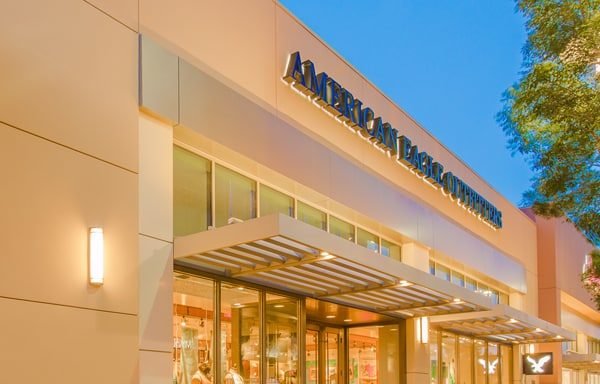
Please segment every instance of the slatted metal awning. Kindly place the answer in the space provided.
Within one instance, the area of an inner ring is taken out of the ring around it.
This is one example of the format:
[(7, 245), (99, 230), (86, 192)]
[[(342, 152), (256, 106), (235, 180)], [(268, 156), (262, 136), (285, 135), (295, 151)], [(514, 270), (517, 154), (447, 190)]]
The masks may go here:
[(562, 367), (577, 370), (586, 370), (590, 372), (600, 373), (600, 354), (593, 353), (587, 354), (583, 354), (575, 353), (562, 354)]
[(302, 294), (311, 297), (403, 318), (428, 316), (486, 310), (492, 306), (489, 298), (437, 278), (425, 272), (384, 256), (334, 235), (279, 213), (198, 233), (176, 238), (174, 245), (174, 257), (180, 263), (238, 279)]
[(431, 326), (444, 330), (460, 334), (502, 343), (526, 343), (557, 342), (575, 340), (576, 336), (573, 332), (564, 329), (558, 326), (503, 304), (498, 304), (488, 311), (468, 313), (435, 317), (430, 320)]

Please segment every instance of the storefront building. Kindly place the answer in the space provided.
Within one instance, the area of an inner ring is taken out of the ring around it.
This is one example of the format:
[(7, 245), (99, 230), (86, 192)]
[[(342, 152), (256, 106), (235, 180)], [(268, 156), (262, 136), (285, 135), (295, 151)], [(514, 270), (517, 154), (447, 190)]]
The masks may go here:
[(516, 208), (275, 1), (164, 2), (156, 0), (42, 2), (33, 0), (12, 3), (0, 16), (0, 46), (6, 57), (0, 76), (1, 166), (7, 181), (3, 190), (1, 227), (6, 235), (0, 275), (0, 326), (4, 348), (0, 354), (0, 382), (103, 383), (308, 383), (312, 384), (463, 383), (595, 383), (599, 358), (600, 320), (577, 279), (591, 246), (568, 224), (537, 218)]

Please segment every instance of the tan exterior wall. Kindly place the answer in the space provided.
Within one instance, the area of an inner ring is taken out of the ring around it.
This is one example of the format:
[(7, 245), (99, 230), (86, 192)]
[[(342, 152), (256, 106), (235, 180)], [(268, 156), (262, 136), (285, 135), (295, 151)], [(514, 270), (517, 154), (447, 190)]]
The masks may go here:
[[(3, 347), (0, 351), (0, 383), (138, 383), (138, 234), (137, 33), (101, 10), (83, 1), (24, 1), (6, 2), (0, 14), (0, 48), (3, 57), (0, 72), (0, 166), (3, 179), (0, 203), (0, 229), (3, 234), (3, 251), (0, 260), (0, 338)], [(103, 226), (105, 237), (105, 284), (97, 289), (88, 285), (88, 227)]]
[(139, 119), (139, 138), (140, 142), (139, 159), (140, 166), (139, 181), (139, 299), (140, 306), (139, 315), (140, 383), (145, 384), (172, 383), (172, 359), (173, 337), (172, 331), (173, 263), (172, 251), (173, 233), (173, 187), (173, 156), (172, 152), (173, 142), (173, 132), (171, 126), (147, 116), (141, 115)]
[[(169, 4), (156, 0), (140, 0), (140, 31), (202, 71), (213, 77), (258, 106), (355, 166), (363, 172), (393, 186), (418, 204), (439, 214), (440, 219), (422, 218), (414, 228), (405, 226), (393, 218), (365, 209), (362, 213), (421, 243), (466, 265), (479, 267), (482, 272), (491, 275), (506, 269), (506, 263), (515, 262), (514, 268), (523, 270), (512, 286), (519, 291), (537, 291), (536, 231), (534, 222), (499, 194), (419, 125), (278, 4), (269, 0), (257, 2), (212, 2), (208, 4), (181, 0)], [(293, 91), (281, 79), (288, 55), (297, 50), (301, 51), (303, 59), (312, 59), (318, 71), (325, 71), (404, 134), (446, 166), (499, 208), (503, 213), (504, 229), (494, 231), (378, 151)], [(488, 245), (477, 252), (473, 246), (465, 246), (467, 253), (451, 240), (453, 234), (444, 235), (451, 226), (464, 229), (474, 239)], [(351, 196), (335, 196), (347, 189), (336, 190), (336, 185), (330, 181), (310, 188), (352, 207)], [(215, 112), (223, 127), (244, 124), (245, 114), (233, 110), (226, 115)], [(537, 300), (535, 294), (525, 298), (523, 309), (536, 314)], [(325, 164), (306, 157), (305, 172), (312, 172)], [(174, 119), (188, 125), (198, 117), (186, 117), (183, 106)], [(259, 142), (256, 135), (252, 145), (265, 145), (271, 152), (278, 152), (273, 141)], [(349, 171), (329, 161), (330, 173)], [(354, 186), (355, 194), (369, 192), (367, 186)], [(182, 90), (180, 103), (186, 102), (186, 91)], [(237, 28), (222, 28), (225, 18), (227, 24)], [(190, 86), (190, 80), (181, 81), (182, 86)], [(208, 38), (218, 32), (219, 39)], [(407, 214), (398, 208), (397, 215)], [(202, 15), (202, 23), (198, 22), (198, 15)], [(214, 127), (214, 132), (224, 129)]]
[[(572, 307), (584, 306), (589, 309), (594, 310), (589, 294), (585, 290), (579, 278), (585, 261), (585, 256), (590, 253), (593, 247), (573, 225), (565, 220), (559, 218), (547, 219), (540, 217), (535, 217), (538, 229), (538, 245), (539, 249), (538, 260), (540, 278), (539, 282), (540, 298), (544, 301), (540, 303), (540, 308), (547, 310), (546, 317), (539, 315), (547, 320), (559, 323), (561, 305), (566, 304)], [(569, 297), (568, 303), (564, 303), (562, 297), (565, 293)], [(579, 310), (586, 311), (585, 307)]]

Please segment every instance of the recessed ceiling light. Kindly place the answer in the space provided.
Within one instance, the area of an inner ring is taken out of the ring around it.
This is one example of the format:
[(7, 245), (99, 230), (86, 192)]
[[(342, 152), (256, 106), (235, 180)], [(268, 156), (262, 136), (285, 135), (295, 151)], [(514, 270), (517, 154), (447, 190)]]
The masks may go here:
[(345, 322), (352, 322), (352, 319), (346, 319), (342, 320)]
[(331, 255), (327, 252), (325, 251), (324, 251), (323, 251), (319, 254), (324, 257)]
[(518, 321), (516, 319), (512, 318), (508, 321), (511, 323), (517, 323)]
[(277, 304), (273, 306), (275, 307), (273, 308), (282, 308), (285, 306), (282, 304)]
[(246, 288), (243, 287), (237, 287), (238, 290), (242, 291)]
[(232, 305), (238, 307), (242, 305), (241, 303), (235, 303)]
[(334, 315), (327, 315), (326, 318), (331, 319), (337, 317)]

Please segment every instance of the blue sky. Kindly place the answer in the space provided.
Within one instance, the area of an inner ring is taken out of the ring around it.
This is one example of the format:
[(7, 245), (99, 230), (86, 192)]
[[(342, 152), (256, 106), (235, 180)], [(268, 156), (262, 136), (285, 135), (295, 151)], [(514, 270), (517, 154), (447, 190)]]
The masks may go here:
[(279, 0), (287, 8), (334, 49), (502, 194), (515, 204), (520, 202), (522, 193), (529, 187), (532, 174), (521, 156), (512, 156), (506, 145), (506, 137), (495, 120), (495, 115), (501, 108), (501, 96), (503, 91), (518, 79), (522, 59), (521, 50), (526, 37), (523, 18), (516, 11), (513, 0), (374, 0), (370, 1), (314, 0)]

